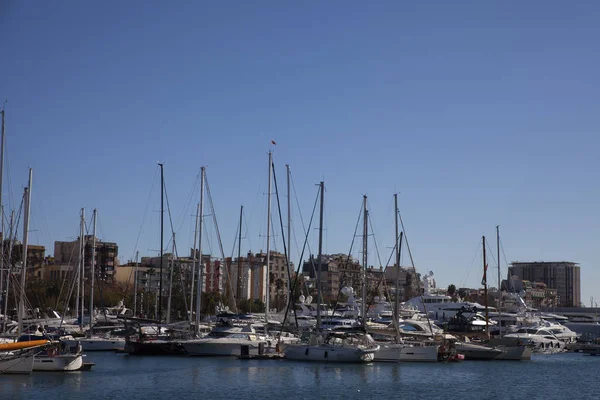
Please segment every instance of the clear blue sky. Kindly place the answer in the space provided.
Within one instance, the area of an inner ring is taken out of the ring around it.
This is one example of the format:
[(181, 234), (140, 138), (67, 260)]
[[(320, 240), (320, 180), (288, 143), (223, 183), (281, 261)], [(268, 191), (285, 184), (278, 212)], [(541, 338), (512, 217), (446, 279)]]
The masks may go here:
[[(199, 168), (205, 164), (226, 254), (231, 256), (240, 205), (246, 206), (243, 251), (265, 249), (267, 152), (272, 147), (283, 197), (286, 164), (290, 164), (303, 218), (309, 219), (318, 181), (326, 180), (326, 252), (349, 252), (363, 193), (368, 195), (380, 257), (387, 261), (393, 241), (393, 192), (400, 192), (400, 206), (418, 271), (434, 270), (439, 285), (478, 286), (481, 278), (479, 244), (482, 234), (493, 240), (498, 223), (507, 260), (568, 260), (582, 263), (582, 301), (588, 305), (590, 295), (600, 299), (597, 241), (600, 237), (599, 189), (600, 57), (600, 3), (543, 1), (519, 2), (390, 2), (173, 1), (40, 2), (8, 0), (0, 3), (0, 100), (6, 99), (7, 149), (4, 201), (9, 209), (16, 207), (27, 180), (27, 167), (34, 167), (31, 242), (45, 245), (52, 255), (54, 240), (71, 240), (77, 236), (79, 208), (99, 209), (99, 238), (118, 243), (123, 262), (133, 258), (137, 248), (142, 255), (154, 255), (159, 247), (157, 161), (164, 161), (166, 184), (181, 254), (191, 247)], [(296, 209), (293, 227), (299, 242), (303, 237)], [(203, 251), (217, 253), (216, 239), (209, 228), (210, 247)], [(274, 247), (282, 251), (280, 234), (273, 239)], [(378, 264), (374, 250), (369, 263)]]

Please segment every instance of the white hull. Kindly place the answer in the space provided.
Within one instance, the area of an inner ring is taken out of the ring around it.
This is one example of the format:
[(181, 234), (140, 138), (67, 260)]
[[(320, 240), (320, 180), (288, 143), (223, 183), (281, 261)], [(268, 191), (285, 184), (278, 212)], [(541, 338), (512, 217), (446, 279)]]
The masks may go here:
[(125, 339), (117, 338), (110, 339), (100, 338), (91, 338), (87, 339), (80, 339), (79, 341), (81, 345), (84, 352), (95, 351), (123, 351), (125, 347)]
[(249, 355), (259, 355), (259, 345), (263, 344), (267, 349), (266, 342), (262, 341), (238, 339), (230, 339), (224, 338), (222, 339), (200, 339), (181, 342), (182, 345), (188, 354), (194, 356), (241, 356), (242, 352), (242, 346), (248, 346), (249, 351)]
[(34, 355), (12, 355), (8, 353), (3, 353), (5, 354), (0, 354), (0, 374), (29, 374), (32, 372), (34, 363)]
[(53, 356), (41, 355), (35, 356), (33, 364), (33, 371), (75, 371), (81, 368), (83, 364), (83, 357), (80, 353), (79, 355), (61, 355)]
[(347, 347), (331, 345), (309, 345), (298, 344), (294, 345), (288, 345), (284, 347), (284, 353), (286, 358), (290, 360), (307, 361), (343, 362), (350, 363), (356, 363), (369, 362), (373, 361), (377, 348), (365, 349), (351, 346)]
[(438, 346), (413, 346), (405, 344), (395, 344), (397, 343), (386, 344), (380, 343), (380, 349), (375, 354), (374, 361), (379, 362), (438, 362)]

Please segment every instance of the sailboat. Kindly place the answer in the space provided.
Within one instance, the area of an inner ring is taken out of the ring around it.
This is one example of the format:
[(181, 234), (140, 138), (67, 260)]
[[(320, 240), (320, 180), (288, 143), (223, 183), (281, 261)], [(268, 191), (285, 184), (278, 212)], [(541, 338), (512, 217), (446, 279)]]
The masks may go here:
[[(269, 284), (270, 248), (271, 206), (271, 189), (273, 160), (271, 151), (269, 152), (268, 171), (268, 189), (267, 232), (266, 269), (265, 318), (264, 324), (248, 323), (244, 326), (233, 326), (226, 324), (215, 327), (208, 335), (202, 338), (185, 341), (181, 343), (189, 355), (198, 356), (249, 356), (262, 355), (265, 351), (269, 352), (274, 350), (276, 340), (270, 336), (268, 331), (269, 317)], [(240, 212), (240, 236), (242, 228), (242, 212)], [(241, 277), (241, 264), (238, 268), (238, 281)], [(240, 261), (241, 249), (238, 248), (238, 261)], [(264, 332), (258, 333), (257, 328), (264, 328)], [(204, 180), (200, 183), (202, 189)], [(200, 210), (202, 209), (202, 194)], [(199, 234), (203, 234), (201, 228)], [(199, 314), (199, 308), (196, 313)]]
[[(285, 357), (290, 360), (309, 361), (359, 363), (373, 361), (376, 353), (380, 348), (364, 330), (333, 331), (325, 333), (320, 331), (322, 327), (320, 307), (317, 307), (317, 331), (311, 334), (308, 343), (298, 344), (287, 344), (282, 346)], [(321, 274), (322, 258), (323, 224), (324, 182), (320, 182), (320, 218), (317, 269), (317, 304), (322, 304), (321, 293)], [(363, 285), (363, 327), (366, 316), (364, 302), (366, 285)], [(365, 272), (363, 267), (363, 280)]]
[(395, 246), (396, 256), (396, 275), (395, 306), (393, 312), (393, 322), (394, 334), (391, 340), (381, 340), (384, 338), (391, 338), (382, 335), (375, 338), (380, 347), (379, 351), (375, 353), (375, 357), (374, 361), (395, 362), (417, 361), (422, 362), (438, 362), (438, 357), (439, 345), (431, 341), (421, 341), (405, 342), (400, 336), (399, 320), (401, 312), (398, 292), (400, 269), (400, 258), (402, 245), (403, 231), (398, 236), (398, 211), (397, 194), (394, 194), (395, 206), (395, 237), (396, 242)]
[(495, 339), (490, 341), (489, 330), (489, 316), (487, 302), (488, 287), (487, 278), (486, 242), (485, 236), (482, 237), (483, 271), (483, 276), (482, 283), (484, 287), (485, 321), (485, 333), (486, 339), (485, 343), (479, 344), (468, 342), (455, 342), (456, 351), (464, 355), (466, 360), (528, 360), (531, 356), (531, 349), (530, 347), (508, 339)]
[(19, 331), (22, 335), (18, 338), (18, 342), (23, 346), (33, 343), (40, 343), (45, 340), (47, 344), (50, 339), (54, 339), (50, 345), (45, 347), (42, 351), (35, 354), (33, 361), (33, 371), (72, 371), (79, 370), (83, 364), (83, 357), (80, 344), (70, 336), (64, 337), (56, 337), (52, 338), (44, 334), (41, 330), (33, 334), (23, 334), (23, 324), (22, 317), (25, 307), (25, 289), (27, 262), (27, 254), (29, 219), (31, 199), (32, 179), (33, 170), (30, 168), (28, 188), (26, 188), (24, 223), (23, 250), (23, 263), (21, 273), (21, 292), (19, 308)]
[(162, 291), (163, 274), (164, 224), (164, 177), (163, 164), (159, 163), (161, 178), (161, 189), (160, 236), (160, 256), (158, 306), (158, 321), (154, 321), (136, 318), (124, 318), (126, 324), (131, 323), (137, 325), (137, 335), (126, 336), (125, 351), (131, 355), (184, 355), (186, 352), (179, 342), (172, 340), (174, 331), (162, 325)]

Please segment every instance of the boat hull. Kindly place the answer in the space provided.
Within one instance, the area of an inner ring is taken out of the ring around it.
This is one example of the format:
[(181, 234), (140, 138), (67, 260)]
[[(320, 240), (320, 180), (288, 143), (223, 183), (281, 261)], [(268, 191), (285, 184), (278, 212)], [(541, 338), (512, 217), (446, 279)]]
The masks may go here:
[(83, 356), (80, 354), (76, 355), (58, 355), (54, 356), (42, 355), (38, 355), (34, 357), (33, 367), (33, 371), (75, 371), (80, 369), (83, 364)]
[(298, 345), (289, 345), (285, 346), (283, 351), (286, 358), (290, 360), (305, 361), (334, 362), (358, 363), (373, 362), (377, 348), (371, 349), (364, 349), (352, 347), (335, 346), (321, 345), (317, 346), (296, 344)]
[(125, 339), (114, 339), (92, 338), (89, 339), (81, 339), (80, 343), (84, 352), (97, 351), (123, 351), (125, 348)]
[(201, 339), (183, 342), (181, 344), (190, 356), (221, 356), (240, 357), (243, 353), (243, 348), (247, 346), (248, 353), (243, 355), (261, 355), (261, 346), (263, 350), (267, 348), (267, 343), (263, 341), (249, 341), (241, 340), (237, 341), (233, 340), (205, 339)]
[(185, 355), (187, 353), (181, 344), (177, 342), (156, 340), (156, 341), (137, 342), (133, 341), (126, 341), (125, 346), (125, 351), (131, 355)]
[(34, 355), (14, 355), (6, 353), (0, 355), (0, 374), (29, 374), (32, 372), (34, 363)]
[(374, 354), (374, 362), (438, 362), (438, 346), (413, 346), (405, 344), (398, 344), (394, 343), (390, 344), (380, 344), (380, 349)]
[(468, 343), (456, 343), (455, 346), (457, 353), (464, 355), (465, 360), (490, 360), (494, 359), (498, 356), (503, 353), (502, 350), (497, 349), (480, 345)]

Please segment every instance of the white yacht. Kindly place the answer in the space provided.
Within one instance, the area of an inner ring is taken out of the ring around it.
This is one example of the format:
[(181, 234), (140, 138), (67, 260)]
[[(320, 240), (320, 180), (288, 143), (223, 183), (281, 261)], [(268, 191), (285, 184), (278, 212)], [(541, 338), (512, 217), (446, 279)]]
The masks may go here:
[(247, 355), (257, 355), (267, 348), (274, 346), (274, 342), (258, 336), (252, 327), (249, 325), (245, 327), (216, 328), (206, 336), (200, 339), (194, 339), (180, 342), (189, 355), (196, 356), (242, 356), (242, 346), (248, 351)]
[(324, 334), (312, 334), (307, 344), (289, 344), (283, 346), (283, 352), (286, 358), (290, 360), (306, 361), (360, 363), (373, 361), (376, 353), (380, 348), (369, 335), (361, 332), (331, 332)]
[(399, 338), (397, 339), (393, 336), (379, 334), (372, 332), (375, 343), (380, 346), (379, 350), (375, 353), (374, 361), (379, 362), (438, 362), (439, 345), (432, 341), (419, 341), (409, 342)]
[(83, 351), (87, 352), (90, 351), (123, 351), (125, 347), (126, 340), (123, 338), (113, 337), (93, 336), (91, 337), (81, 338), (80, 341)]
[(552, 332), (547, 329), (534, 327), (529, 328), (520, 328), (514, 333), (504, 335), (505, 338), (512, 338), (519, 339), (521, 344), (529, 344), (533, 347), (533, 351), (537, 353), (554, 353), (563, 351), (565, 348), (565, 344), (555, 336)]

